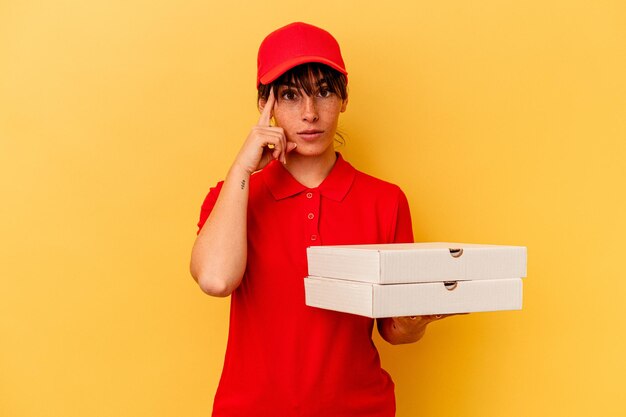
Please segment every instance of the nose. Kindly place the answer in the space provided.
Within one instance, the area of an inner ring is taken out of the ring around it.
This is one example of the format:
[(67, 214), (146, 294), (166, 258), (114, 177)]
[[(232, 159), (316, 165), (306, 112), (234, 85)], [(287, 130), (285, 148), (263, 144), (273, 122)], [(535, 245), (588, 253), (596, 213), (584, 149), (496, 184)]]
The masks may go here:
[(305, 95), (305, 99), (303, 100), (302, 117), (303, 120), (309, 122), (313, 122), (317, 121), (319, 117), (316, 103), (315, 98)]

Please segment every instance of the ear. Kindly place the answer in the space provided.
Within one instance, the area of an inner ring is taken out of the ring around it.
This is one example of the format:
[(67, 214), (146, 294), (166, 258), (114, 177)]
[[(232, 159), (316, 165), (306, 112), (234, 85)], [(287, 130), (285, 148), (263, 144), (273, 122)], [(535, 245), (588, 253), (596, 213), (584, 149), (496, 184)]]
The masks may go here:
[(267, 102), (267, 100), (262, 98), (259, 98), (257, 105), (257, 107), (260, 114), (263, 110)]
[(345, 112), (347, 107), (348, 101), (348, 97), (345, 97), (347, 98), (342, 101), (342, 106), (340, 111), (341, 113)]

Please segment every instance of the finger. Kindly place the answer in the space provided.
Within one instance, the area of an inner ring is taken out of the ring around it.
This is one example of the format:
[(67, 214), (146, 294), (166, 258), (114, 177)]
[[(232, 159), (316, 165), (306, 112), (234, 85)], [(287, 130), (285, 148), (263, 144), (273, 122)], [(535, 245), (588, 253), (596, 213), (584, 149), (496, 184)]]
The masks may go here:
[(270, 122), (273, 114), (273, 109), (275, 102), (275, 98), (273, 88), (272, 86), (267, 100), (265, 105), (261, 113), (260, 117), (258, 121), (257, 126), (263, 126), (265, 127), (270, 126)]
[(399, 317), (403, 320), (412, 321), (417, 321), (424, 322), (427, 324), (437, 320), (439, 320), (445, 317), (447, 317), (447, 315), (443, 314), (439, 315), (427, 315), (409, 316)]
[(282, 163), (283, 146), (280, 138), (273, 138), (267, 141), (264, 145), (265, 149), (271, 154), (272, 159), (279, 159)]
[(259, 126), (254, 126), (253, 129), (258, 136), (261, 137), (269, 137), (280, 138), (285, 135), (281, 128), (275, 127), (263, 126), (265, 127)]
[(412, 326), (419, 325), (428, 324), (429, 320), (428, 322), (427, 316), (402, 316), (400, 317), (396, 317), (393, 319), (404, 325), (408, 325)]
[(283, 134), (281, 138), (281, 145), (282, 149), (281, 150), (282, 156), (282, 160), (283, 164), (286, 164), (287, 162), (286, 156), (287, 154), (287, 150), (288, 146), (287, 145), (287, 141), (286, 137), (283, 132)]
[(460, 315), (466, 315), (470, 313), (451, 313), (449, 314), (444, 314), (436, 315), (432, 316), (434, 320), (439, 320), (450, 317)]
[(287, 142), (287, 146), (286, 153), (289, 153), (294, 150), (297, 146), (298, 145), (294, 142)]
[(277, 138), (278, 142), (276, 145), (280, 150), (280, 154), (274, 159), (277, 159), (284, 164), (286, 164), (287, 142), (286, 137), (282, 128), (278, 127), (270, 127), (268, 129), (273, 137)]
[[(256, 126), (252, 129), (257, 133), (257, 137), (262, 140), (261, 145), (263, 147), (269, 148), (271, 150), (272, 158), (277, 159), (286, 165), (286, 154), (295, 148), (295, 143), (289, 142), (293, 144), (289, 148), (286, 137), (282, 128), (278, 127)], [(273, 153), (275, 149), (281, 151), (277, 154)]]
[(280, 140), (278, 140), (272, 143), (269, 143), (266, 145), (268, 149), (271, 154), (272, 159), (278, 160), (282, 163), (282, 159), (283, 149), (282, 144)]
[(262, 154), (259, 163), (259, 169), (261, 169), (267, 165), (271, 161), (276, 159), (277, 154), (279, 154), (279, 149), (273, 142), (267, 142), (263, 147)]

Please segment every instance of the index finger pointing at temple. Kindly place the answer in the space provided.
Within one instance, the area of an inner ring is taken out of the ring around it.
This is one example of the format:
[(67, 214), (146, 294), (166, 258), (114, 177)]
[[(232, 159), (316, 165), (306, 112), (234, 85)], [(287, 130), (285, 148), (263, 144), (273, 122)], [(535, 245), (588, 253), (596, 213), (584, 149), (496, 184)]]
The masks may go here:
[(271, 87), (269, 96), (262, 111), (259, 119), (257, 125), (265, 127), (270, 126), (270, 121), (272, 117), (273, 109), (275, 102), (275, 98), (274, 94), (273, 87)]

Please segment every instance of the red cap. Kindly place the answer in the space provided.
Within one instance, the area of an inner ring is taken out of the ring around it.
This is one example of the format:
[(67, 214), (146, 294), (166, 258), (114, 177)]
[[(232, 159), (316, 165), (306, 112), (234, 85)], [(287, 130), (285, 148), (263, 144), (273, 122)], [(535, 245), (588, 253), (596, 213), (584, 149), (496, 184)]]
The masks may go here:
[(339, 45), (333, 36), (328, 32), (312, 25), (300, 22), (295, 22), (276, 30), (268, 35), (260, 45), (258, 54), (257, 89), (260, 83), (267, 85), (295, 66), (313, 62), (325, 64), (347, 76)]

